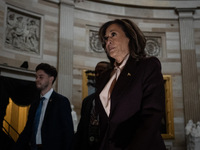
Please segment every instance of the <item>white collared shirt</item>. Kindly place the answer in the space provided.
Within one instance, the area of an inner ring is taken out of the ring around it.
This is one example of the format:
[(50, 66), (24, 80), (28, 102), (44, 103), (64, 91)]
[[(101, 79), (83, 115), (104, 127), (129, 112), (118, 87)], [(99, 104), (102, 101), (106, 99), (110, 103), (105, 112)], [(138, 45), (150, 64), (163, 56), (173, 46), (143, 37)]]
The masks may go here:
[(42, 124), (44, 119), (45, 113), (47, 106), (47, 105), (49, 101), (49, 99), (53, 91), (53, 88), (52, 88), (44, 95), (40, 97), (45, 97), (45, 100), (43, 102), (41, 113), (39, 122), (38, 129), (36, 136), (36, 144), (42, 144), (41, 131)]

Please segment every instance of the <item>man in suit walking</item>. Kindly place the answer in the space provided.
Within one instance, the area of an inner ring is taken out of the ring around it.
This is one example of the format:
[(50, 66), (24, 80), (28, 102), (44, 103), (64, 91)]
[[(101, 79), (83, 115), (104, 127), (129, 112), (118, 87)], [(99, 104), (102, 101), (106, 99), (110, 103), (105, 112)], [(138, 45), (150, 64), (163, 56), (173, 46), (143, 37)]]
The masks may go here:
[(71, 113), (71, 109), (69, 100), (65, 97), (55, 92), (52, 87), (55, 80), (57, 76), (57, 72), (56, 68), (50, 65), (45, 63), (40, 63), (36, 68), (36, 86), (40, 93), (38, 93), (38, 99), (32, 103), (29, 111), (28, 120), (25, 127), (23, 131), (20, 135), (13, 149), (27, 150), (25, 149), (38, 150), (70, 150), (72, 147), (72, 143), (74, 132), (72, 118)]
[[(95, 150), (98, 146), (98, 142), (99, 134), (98, 136), (99, 130), (98, 117), (94, 110), (95, 106), (94, 104), (95, 98), (95, 91), (94, 93), (84, 98), (82, 104), (81, 111), (81, 115), (77, 130), (76, 134), (75, 132), (74, 145), (73, 150)], [(110, 63), (105, 61), (102, 61), (98, 62), (95, 68), (95, 82), (94, 87), (96, 92), (96, 87), (99, 83), (99, 79), (104, 77), (102, 74), (106, 71), (110, 69), (111, 69)]]

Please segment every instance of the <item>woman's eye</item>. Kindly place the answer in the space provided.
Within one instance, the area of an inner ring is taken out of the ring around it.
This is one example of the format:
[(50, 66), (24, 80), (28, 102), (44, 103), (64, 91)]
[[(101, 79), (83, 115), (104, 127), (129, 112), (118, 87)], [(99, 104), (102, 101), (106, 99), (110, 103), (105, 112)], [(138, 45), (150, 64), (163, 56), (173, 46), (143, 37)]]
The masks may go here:
[(112, 37), (116, 36), (116, 34), (117, 33), (113, 32), (111, 34)]
[(107, 42), (109, 38), (112, 38), (117, 35), (115, 32), (112, 32), (109, 36), (105, 36), (104, 38), (104, 42)]

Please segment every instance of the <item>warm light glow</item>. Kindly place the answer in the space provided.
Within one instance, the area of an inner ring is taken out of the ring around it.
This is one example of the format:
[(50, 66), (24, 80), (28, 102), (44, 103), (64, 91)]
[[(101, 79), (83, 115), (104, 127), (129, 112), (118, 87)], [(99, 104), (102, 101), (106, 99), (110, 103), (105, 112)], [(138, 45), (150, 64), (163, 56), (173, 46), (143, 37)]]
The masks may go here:
[[(3, 118), (19, 133), (21, 133), (23, 130), (25, 126), (27, 119), (28, 114), (29, 106), (24, 107), (16, 105), (12, 100), (13, 99), (9, 98), (9, 103), (6, 110), (6, 116)], [(9, 133), (14, 140), (15, 141), (17, 140), (18, 136), (18, 135), (4, 120), (3, 125), (3, 126)]]

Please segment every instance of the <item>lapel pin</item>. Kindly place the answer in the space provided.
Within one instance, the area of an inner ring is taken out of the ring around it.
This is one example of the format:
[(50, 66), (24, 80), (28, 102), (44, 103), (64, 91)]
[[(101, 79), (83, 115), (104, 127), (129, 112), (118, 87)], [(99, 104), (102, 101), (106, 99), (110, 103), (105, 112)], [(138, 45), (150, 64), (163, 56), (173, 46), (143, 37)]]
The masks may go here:
[(131, 76), (130, 72), (129, 74), (128, 72), (127, 76)]

